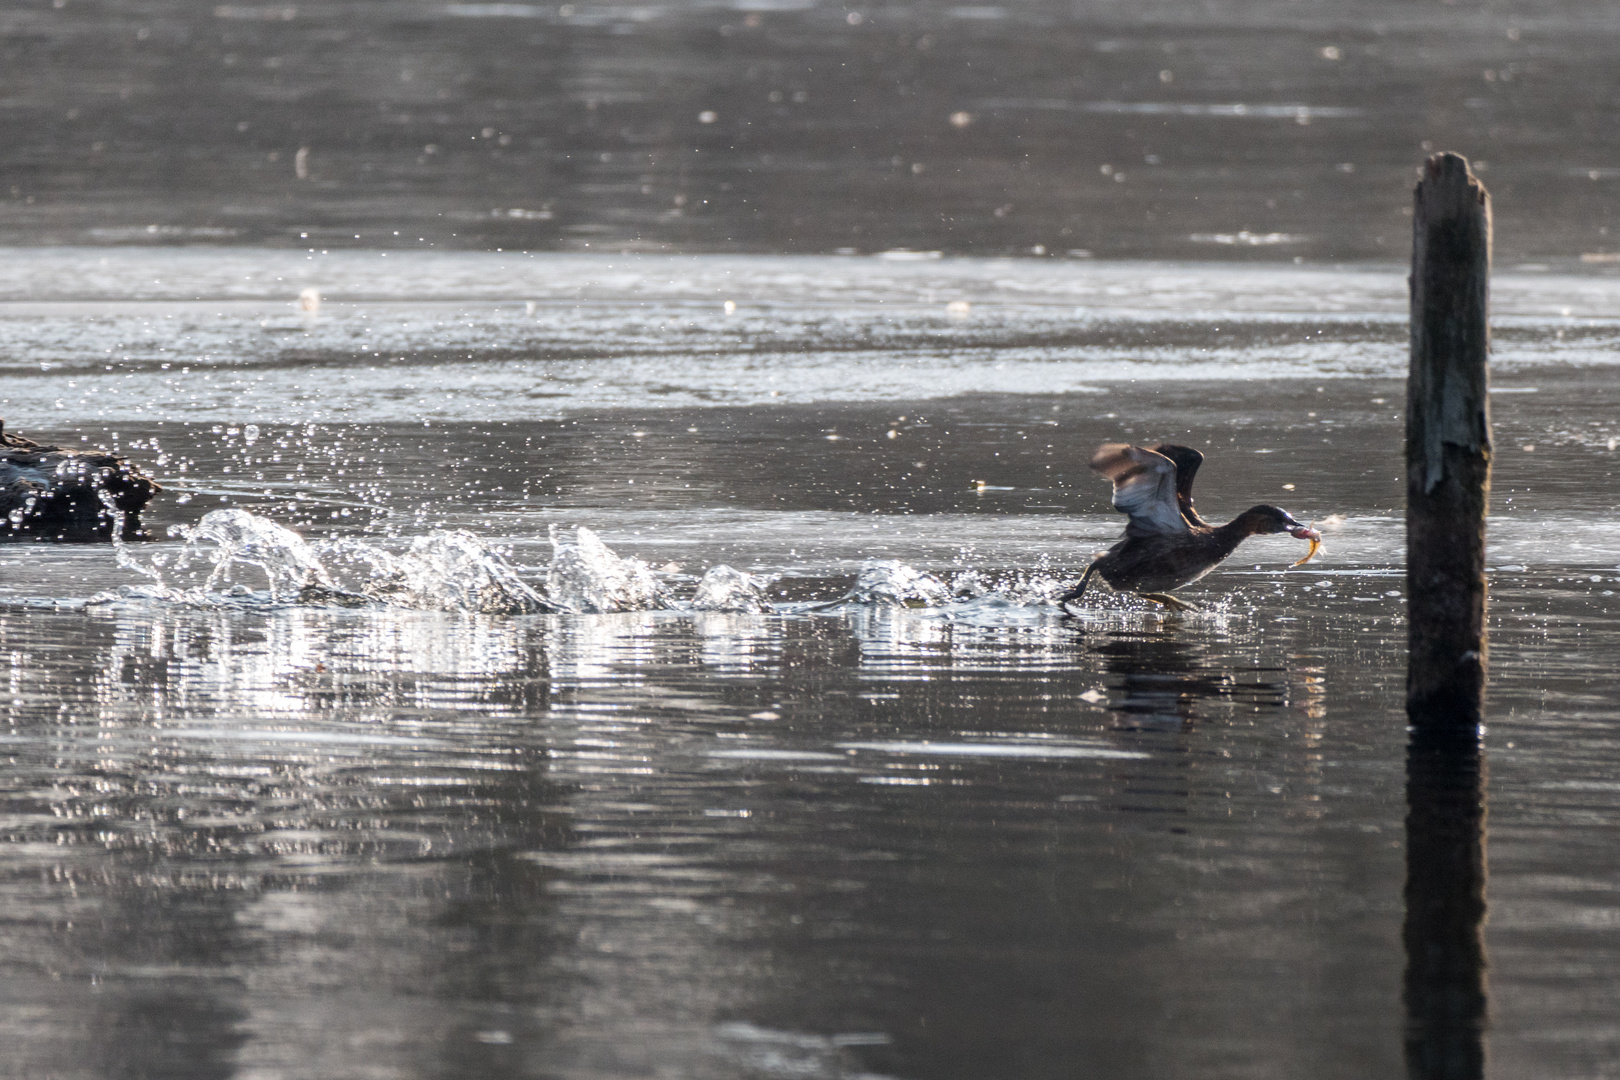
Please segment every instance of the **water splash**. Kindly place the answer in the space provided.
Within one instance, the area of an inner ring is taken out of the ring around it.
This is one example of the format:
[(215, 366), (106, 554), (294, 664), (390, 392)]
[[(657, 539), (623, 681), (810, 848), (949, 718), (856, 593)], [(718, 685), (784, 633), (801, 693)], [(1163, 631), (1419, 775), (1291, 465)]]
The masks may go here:
[[(270, 601), (280, 603), (296, 601), (307, 588), (340, 592), (311, 546), (296, 533), (270, 520), (239, 509), (222, 509), (208, 512), (196, 525), (185, 531), (187, 544), (175, 566), (181, 570), (198, 557), (212, 558), (212, 569), (200, 588), (205, 594), (221, 583), (230, 581), (233, 568), (237, 563), (258, 567), (268, 577)], [(202, 548), (206, 541), (216, 545), (211, 552)]]
[(390, 553), (369, 544), (353, 540), (335, 541), (329, 546), (332, 562), (341, 559), (370, 568), (370, 578), (360, 584), (360, 592), (367, 598), (391, 605), (420, 609), (498, 614), (532, 614), (557, 610), (539, 592), (522, 580), (503, 555), (485, 546), (474, 534), (463, 530), (438, 531), (414, 538), (405, 552)]
[(560, 610), (577, 613), (596, 613), (658, 609), (673, 607), (674, 597), (645, 563), (637, 559), (620, 557), (608, 548), (593, 531), (583, 526), (576, 527), (573, 540), (565, 539), (561, 530), (553, 526), (550, 532), (554, 552), (547, 576), (547, 593), (552, 603)]
[(692, 610), (738, 613), (761, 613), (775, 610), (764, 591), (769, 584), (770, 579), (752, 575), (723, 564), (712, 567), (705, 573), (690, 604)]
[[(114, 541), (118, 564), (152, 580), (150, 585), (130, 586), (92, 598), (97, 603), (156, 600), (204, 607), (300, 604), (316, 606), (387, 606), (439, 611), (520, 614), (557, 610), (536, 589), (524, 582), (505, 557), (465, 531), (439, 531), (414, 538), (404, 551), (392, 552), (370, 543), (349, 538), (312, 543), (273, 521), (237, 508), (210, 511), (196, 525), (175, 530), (187, 543), (176, 556), (155, 553), (143, 561), (125, 544)], [(231, 579), (238, 566), (253, 566), (266, 576), (267, 589), (256, 591)], [(181, 584), (189, 570), (190, 584)]]
[(1038, 607), (1054, 604), (1056, 600), (1073, 582), (1070, 578), (1054, 577), (1044, 572), (1017, 572), (990, 574), (976, 570), (968, 570), (952, 575), (949, 580), (949, 586), (954, 600), (959, 603), (968, 603), (981, 600), (1018, 607)]
[(126, 520), (124, 512), (118, 508), (110, 493), (103, 489), (98, 494), (103, 504), (114, 519), (111, 541), (117, 565), (152, 579), (156, 590), (168, 590), (163, 575), (163, 569), (170, 558), (162, 553), (155, 554), (148, 560), (143, 561), (134, 554), (132, 547), (124, 538)]
[(870, 560), (862, 565), (856, 581), (849, 591), (831, 606), (850, 604), (867, 604), (910, 607), (935, 606), (948, 602), (953, 594), (951, 588), (939, 579), (897, 560)]
[[(1066, 583), (1042, 573), (989, 574), (970, 570), (943, 579), (896, 560), (870, 560), (863, 565), (853, 586), (835, 601), (815, 604), (774, 604), (766, 592), (776, 576), (754, 575), (723, 564), (707, 570), (690, 601), (682, 602), (644, 561), (616, 554), (589, 528), (551, 529), (553, 551), (543, 584), (526, 580), (501, 552), (464, 530), (437, 531), (392, 544), (347, 537), (308, 542), (291, 529), (239, 508), (208, 512), (195, 526), (171, 529), (186, 541), (179, 553), (141, 551), (115, 541), (118, 563), (150, 581), (91, 598), (93, 603), (170, 602), (204, 607), (371, 606), (488, 614), (591, 614), (649, 610), (744, 613), (865, 608), (876, 609), (919, 608), (948, 619), (1019, 619), (1048, 607)], [(267, 587), (255, 589), (231, 580), (240, 567), (253, 567), (265, 576)]]

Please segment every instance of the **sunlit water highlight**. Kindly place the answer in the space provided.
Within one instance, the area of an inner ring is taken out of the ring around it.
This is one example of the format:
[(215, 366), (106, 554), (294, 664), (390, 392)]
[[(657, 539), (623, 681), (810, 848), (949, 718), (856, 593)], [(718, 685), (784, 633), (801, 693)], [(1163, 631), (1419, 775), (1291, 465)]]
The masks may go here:
[[(1120, 382), (1400, 377), (1404, 370), (1404, 283), (1398, 270), (959, 259), (911, 262), (864, 258), (597, 257), (479, 253), (333, 253), (15, 249), (0, 254), (0, 344), (8, 358), (0, 408), (60, 422), (185, 420), (269, 423), (518, 420), (652, 406), (687, 411), (723, 406), (953, 397), (971, 393), (1090, 394)], [(1510, 273), (1495, 282), (1498, 371), (1516, 376), (1550, 364), (1609, 366), (1620, 342), (1620, 277)], [(315, 312), (297, 302), (307, 288), (321, 296)]]

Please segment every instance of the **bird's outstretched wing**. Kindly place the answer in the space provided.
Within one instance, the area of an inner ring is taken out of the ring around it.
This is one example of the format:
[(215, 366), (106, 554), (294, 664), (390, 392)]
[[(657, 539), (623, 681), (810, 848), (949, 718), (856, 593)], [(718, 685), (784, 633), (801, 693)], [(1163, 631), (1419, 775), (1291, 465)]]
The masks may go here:
[(1190, 526), (1181, 511), (1177, 497), (1177, 469), (1172, 460), (1156, 452), (1128, 444), (1106, 444), (1096, 449), (1089, 466), (1113, 482), (1112, 505), (1130, 518), (1126, 532), (1131, 535), (1187, 534)]
[(1194, 479), (1204, 457), (1202, 453), (1189, 447), (1160, 443), (1148, 449), (1172, 460), (1175, 466), (1177, 499), (1181, 512), (1191, 525), (1196, 527), (1208, 525), (1194, 509), (1192, 490)]

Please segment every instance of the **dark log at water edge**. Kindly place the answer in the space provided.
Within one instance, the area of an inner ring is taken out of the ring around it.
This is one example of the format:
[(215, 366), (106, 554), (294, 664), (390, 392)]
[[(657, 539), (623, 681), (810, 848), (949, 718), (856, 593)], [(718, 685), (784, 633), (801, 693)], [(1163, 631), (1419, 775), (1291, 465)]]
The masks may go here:
[(1407, 767), (1407, 870), (1403, 938), (1406, 954), (1404, 1051), (1410, 1080), (1481, 1080), (1486, 1069), (1488, 1002), (1483, 928), (1486, 914), (1486, 769), (1482, 742), (1488, 655), (1485, 625), (1484, 540), (1491, 457), (1488, 399), (1488, 281), (1492, 239), (1489, 195), (1460, 156), (1443, 152), (1428, 159), (1415, 193), (1411, 293), (1411, 360), (1407, 404), (1407, 584), (1409, 652), (1406, 704), (1410, 727)]
[(113, 541), (115, 532), (121, 540), (145, 539), (139, 514), (160, 487), (134, 465), (119, 456), (100, 450), (83, 451), (42, 444), (4, 431), (4, 421), (0, 419), (0, 541), (28, 540), (82, 543)]

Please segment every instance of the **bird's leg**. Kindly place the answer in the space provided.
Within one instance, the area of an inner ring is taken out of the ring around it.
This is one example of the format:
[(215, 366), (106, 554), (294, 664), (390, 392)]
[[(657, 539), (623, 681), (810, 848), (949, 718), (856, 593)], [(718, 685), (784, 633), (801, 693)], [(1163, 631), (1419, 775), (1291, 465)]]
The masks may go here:
[(1193, 605), (1165, 593), (1141, 593), (1142, 598), (1152, 601), (1177, 612), (1195, 612), (1200, 610)]
[(1060, 607), (1066, 610), (1069, 603), (1078, 602), (1083, 596), (1089, 583), (1090, 578), (1095, 570), (1095, 563), (1089, 566), (1078, 584), (1060, 597), (1057, 601)]

